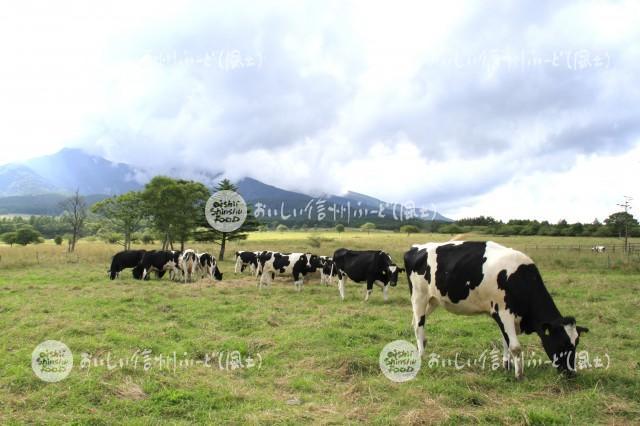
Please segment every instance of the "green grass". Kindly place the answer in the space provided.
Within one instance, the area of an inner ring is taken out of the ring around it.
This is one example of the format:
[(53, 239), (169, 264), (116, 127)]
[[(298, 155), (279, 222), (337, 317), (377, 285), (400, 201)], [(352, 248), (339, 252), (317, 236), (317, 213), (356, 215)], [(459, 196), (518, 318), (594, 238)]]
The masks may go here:
[[(637, 260), (619, 254), (597, 255), (587, 251), (535, 249), (531, 246), (605, 243), (585, 238), (512, 237), (493, 240), (524, 249), (536, 260), (560, 310), (592, 330), (582, 338), (580, 347), (592, 355), (610, 355), (610, 369), (584, 369), (574, 381), (562, 378), (550, 366), (525, 368), (525, 381), (516, 382), (512, 373), (479, 366), (429, 368), (427, 357), (417, 378), (401, 385), (384, 378), (378, 366), (378, 355), (384, 344), (400, 338), (414, 342), (406, 277), (390, 293), (390, 302), (384, 303), (378, 289), (367, 304), (363, 302), (364, 288), (348, 283), (346, 300), (340, 304), (337, 288), (321, 286), (316, 275), (307, 281), (301, 294), (295, 292), (290, 281), (280, 278), (269, 288), (258, 293), (254, 278), (233, 274), (233, 261), (222, 262), (225, 281), (178, 284), (166, 280), (134, 281), (126, 271), (121, 280), (109, 281), (105, 274), (110, 256), (118, 247), (81, 241), (76, 255), (66, 255), (64, 248), (48, 244), (24, 247), (0, 246), (0, 423), (161, 423), (307, 423), (442, 424), (480, 423), (503, 424), (632, 424), (640, 419), (640, 365), (637, 351), (640, 317), (640, 271)], [(428, 353), (433, 352), (445, 358), (476, 359), (483, 351), (501, 347), (499, 330), (489, 318), (456, 316), (437, 309), (427, 322)], [(242, 355), (261, 354), (261, 367), (224, 370), (197, 365), (175, 369), (142, 369), (142, 354), (137, 364), (109, 369), (102, 365), (80, 370), (81, 352), (88, 352), (94, 359), (111, 357), (111, 364), (149, 348), (154, 356), (162, 354), (203, 361), (213, 352), (239, 350)], [(440, 235), (353, 232), (341, 234), (321, 233), (332, 240), (312, 251), (327, 255), (340, 246), (355, 248), (385, 248), (398, 260), (411, 243), (447, 239)], [(31, 372), (30, 355), (36, 344), (48, 339), (62, 340), (73, 350), (75, 365), (69, 377), (58, 383), (43, 383)], [(228, 258), (237, 249), (309, 250), (306, 232), (268, 233), (253, 233), (248, 240), (228, 246)], [(540, 353), (542, 348), (535, 336), (522, 336), (525, 351)]]

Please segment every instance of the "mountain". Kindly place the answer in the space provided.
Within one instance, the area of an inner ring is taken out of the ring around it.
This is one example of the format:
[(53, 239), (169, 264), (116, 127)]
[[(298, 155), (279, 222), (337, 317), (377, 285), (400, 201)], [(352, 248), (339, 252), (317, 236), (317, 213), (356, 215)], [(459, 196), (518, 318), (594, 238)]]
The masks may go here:
[(59, 190), (56, 186), (28, 167), (20, 164), (7, 164), (0, 167), (0, 196), (15, 196), (31, 194), (39, 194), (55, 192)]
[[(389, 203), (367, 195), (350, 191), (343, 196), (327, 194), (315, 197), (300, 193), (281, 189), (264, 183), (252, 178), (244, 178), (236, 183), (238, 191), (262, 221), (279, 221), (303, 222), (310, 219), (327, 222), (361, 223), (365, 221), (382, 222), (390, 222), (399, 220), (402, 211), (403, 221), (410, 217), (431, 221), (440, 221), (451, 222), (452, 220), (434, 211), (418, 208), (411, 208), (407, 209), (396, 203)], [(319, 216), (321, 211), (324, 216)]]
[(138, 171), (131, 166), (124, 164), (111, 162), (101, 157), (90, 155), (79, 149), (65, 148), (55, 154), (39, 157), (26, 161), (23, 165), (44, 179), (50, 186), (57, 187), (59, 191), (71, 193), (78, 189), (83, 194), (105, 194), (112, 195), (140, 189), (142, 185), (134, 179)]
[[(112, 162), (100, 157), (88, 154), (81, 150), (66, 148), (54, 154), (35, 158), (19, 164), (0, 165), (0, 214), (60, 214), (59, 202), (77, 189), (86, 197), (89, 205), (109, 196), (143, 188), (143, 184), (134, 178), (146, 174), (130, 165)], [(294, 222), (314, 220), (329, 222), (357, 223), (364, 221), (382, 222), (396, 220), (394, 215), (400, 211), (400, 205), (389, 203), (367, 195), (351, 191), (343, 195), (324, 194), (318, 197), (279, 188), (246, 176), (236, 183), (239, 192), (257, 214), (262, 213), (261, 219), (267, 221), (288, 220)], [(221, 176), (210, 171), (173, 169), (167, 171), (167, 175), (200, 181), (210, 188), (214, 187)], [(436, 212), (419, 209), (404, 210), (403, 217), (412, 216), (426, 220), (452, 221)]]

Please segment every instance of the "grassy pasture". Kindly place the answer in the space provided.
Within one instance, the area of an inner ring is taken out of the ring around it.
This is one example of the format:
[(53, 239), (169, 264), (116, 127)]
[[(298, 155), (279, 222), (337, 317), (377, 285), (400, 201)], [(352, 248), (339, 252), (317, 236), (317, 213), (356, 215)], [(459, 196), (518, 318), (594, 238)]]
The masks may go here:
[[(340, 235), (333, 232), (318, 233), (328, 239), (318, 248), (311, 249), (306, 232), (254, 233), (247, 240), (231, 244), (221, 268), (225, 275), (222, 283), (203, 281), (183, 285), (164, 280), (135, 281), (127, 271), (120, 280), (108, 281), (106, 272), (110, 257), (119, 247), (81, 241), (76, 254), (66, 255), (64, 248), (49, 243), (25, 247), (0, 247), (0, 423), (173, 423), (276, 423), (477, 424), (631, 424), (640, 422), (640, 362), (638, 355), (640, 312), (640, 268), (638, 260), (619, 253), (595, 254), (588, 249), (595, 244), (620, 244), (614, 239), (531, 237), (491, 238), (503, 244), (526, 250), (539, 266), (546, 283), (563, 314), (574, 316), (592, 331), (581, 339), (580, 349), (588, 351), (591, 357), (609, 355), (610, 368), (591, 368), (580, 372), (575, 380), (562, 379), (550, 366), (525, 367), (525, 381), (515, 382), (512, 372), (494, 371), (488, 365), (429, 367), (427, 357), (416, 379), (400, 384), (389, 381), (378, 368), (378, 354), (384, 345), (399, 338), (413, 342), (410, 304), (405, 275), (384, 304), (377, 288), (368, 303), (363, 303), (364, 287), (348, 282), (346, 300), (340, 304), (337, 288), (321, 286), (317, 275), (307, 279), (302, 292), (296, 294), (290, 281), (278, 277), (270, 288), (257, 292), (254, 277), (233, 274), (233, 251), (267, 249), (331, 254), (335, 248), (384, 248), (400, 263), (403, 252), (413, 243), (448, 239), (442, 235), (346, 232)], [(501, 348), (500, 333), (488, 316), (461, 317), (437, 309), (427, 321), (428, 350), (445, 359), (478, 359), (483, 352)], [(49, 338), (65, 342), (74, 353), (74, 369), (66, 379), (57, 383), (44, 383), (31, 372), (31, 353), (37, 344)], [(149, 348), (151, 356), (168, 355), (202, 362), (173, 369), (155, 365), (145, 372), (141, 354), (137, 365), (118, 366), (118, 361)], [(209, 368), (201, 365), (211, 353), (235, 351), (261, 359), (259, 367), (221, 370), (216, 359)], [(542, 348), (536, 336), (520, 338), (526, 353), (541, 356)], [(79, 368), (83, 352), (91, 354), (91, 360), (110, 360), (110, 364)], [(195, 245), (199, 249), (217, 253), (217, 248)], [(573, 246), (573, 250), (534, 247)]]

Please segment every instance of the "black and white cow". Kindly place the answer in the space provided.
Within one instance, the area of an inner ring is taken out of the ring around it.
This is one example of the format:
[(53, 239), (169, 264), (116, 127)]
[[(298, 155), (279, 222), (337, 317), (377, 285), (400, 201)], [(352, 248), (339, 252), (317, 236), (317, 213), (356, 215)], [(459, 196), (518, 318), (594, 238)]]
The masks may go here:
[(383, 251), (379, 250), (358, 251), (342, 248), (335, 251), (333, 255), (333, 261), (337, 270), (338, 284), (341, 299), (344, 301), (346, 277), (358, 283), (366, 282), (367, 286), (365, 300), (368, 301), (369, 297), (373, 290), (373, 285), (375, 284), (382, 287), (385, 302), (388, 298), (387, 293), (389, 285), (396, 286), (399, 273), (405, 270), (394, 264), (389, 254)]
[(413, 310), (413, 323), (419, 353), (423, 355), (426, 343), (424, 329), (427, 317), (439, 305), (451, 312), (465, 315), (488, 314), (497, 322), (503, 337), (503, 365), (508, 369), (512, 358), (517, 380), (523, 377), (523, 354), (517, 335), (523, 333), (537, 333), (541, 339), (545, 351), (556, 367), (564, 371), (575, 371), (575, 354), (580, 334), (589, 330), (576, 325), (574, 318), (562, 316), (544, 285), (538, 269), (530, 258), (521, 252), (505, 247), (493, 242), (475, 242), (454, 241), (443, 243), (429, 243), (422, 245), (415, 245), (405, 253), (404, 260), (408, 278)]
[(198, 266), (198, 259), (196, 254), (193, 249), (188, 249), (183, 252), (179, 258), (179, 264), (182, 271), (184, 282), (191, 281), (196, 274), (196, 269)]
[(606, 251), (606, 247), (602, 245), (597, 245), (592, 247), (592, 251), (596, 253), (603, 253)]
[(196, 268), (201, 278), (206, 277), (213, 279), (214, 278), (219, 281), (222, 280), (222, 273), (218, 268), (216, 260), (214, 256), (208, 253), (204, 252), (205, 253), (197, 253), (196, 255), (198, 260)]
[(265, 251), (260, 254), (259, 259), (260, 279), (257, 286), (260, 288), (264, 285), (270, 284), (276, 274), (284, 274), (293, 276), (295, 286), (297, 291), (301, 291), (303, 283), (304, 277), (311, 269), (310, 256), (305, 253), (289, 253), (269, 252)]
[(250, 268), (251, 274), (255, 276), (258, 265), (258, 256), (260, 252), (242, 251), (237, 251), (235, 254), (236, 258), (236, 262), (234, 272), (237, 273), (242, 273), (248, 265)]
[(127, 268), (135, 268), (140, 262), (142, 258), (146, 252), (145, 250), (127, 250), (116, 253), (113, 257), (110, 268), (108, 272), (110, 279), (113, 280), (118, 276), (121, 271)]
[(332, 284), (332, 280), (334, 276), (337, 276), (337, 271), (335, 267), (335, 263), (334, 263), (332, 258), (328, 256), (319, 256), (321, 264), (320, 273), (321, 277), (320, 278), (320, 283), (323, 284), (328, 285)]
[(149, 279), (150, 272), (155, 271), (158, 273), (158, 277), (161, 278), (166, 271), (174, 271), (178, 268), (180, 253), (173, 251), (155, 251), (151, 252), (146, 252), (143, 256), (139, 264), (134, 269), (134, 277), (141, 279)]

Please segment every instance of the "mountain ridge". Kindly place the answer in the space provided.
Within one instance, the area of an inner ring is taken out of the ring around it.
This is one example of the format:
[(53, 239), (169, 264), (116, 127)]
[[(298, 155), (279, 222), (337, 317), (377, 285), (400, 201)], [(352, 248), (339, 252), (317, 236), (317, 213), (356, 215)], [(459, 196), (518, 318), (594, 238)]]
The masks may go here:
[[(76, 148), (65, 148), (56, 153), (27, 160), (22, 162), (0, 165), (0, 214), (58, 214), (60, 209), (58, 205), (60, 200), (77, 190), (93, 202), (115, 195), (134, 190), (141, 190), (144, 186), (143, 182), (144, 171), (124, 163), (115, 163), (98, 156), (92, 155)], [(372, 215), (393, 205), (393, 217), (397, 204), (389, 203), (368, 195), (352, 191), (343, 195), (325, 194), (319, 197), (280, 188), (249, 177), (245, 177), (236, 182), (239, 192), (252, 207), (263, 206), (265, 219), (277, 216), (293, 215), (301, 220), (303, 214), (309, 218), (311, 209), (315, 209), (334, 219), (338, 217), (338, 208), (343, 217), (347, 209), (351, 213), (352, 209)], [(191, 171), (187, 174), (196, 178), (202, 177), (205, 185), (213, 189), (215, 179), (221, 174), (205, 171)], [(452, 221), (436, 212), (408, 210), (411, 216), (427, 220)], [(166, 174), (173, 177), (189, 177), (175, 170)]]

